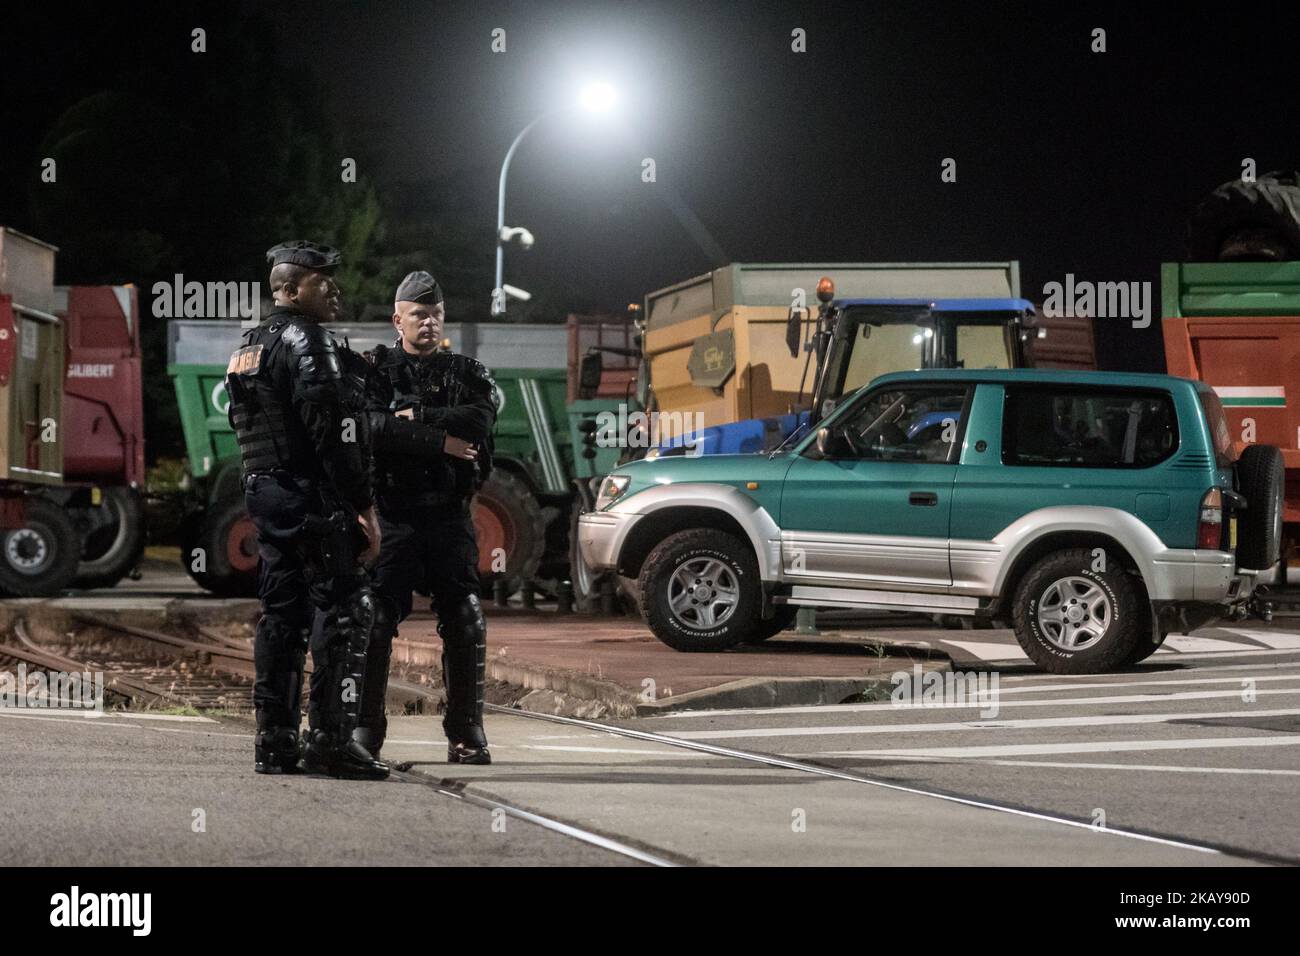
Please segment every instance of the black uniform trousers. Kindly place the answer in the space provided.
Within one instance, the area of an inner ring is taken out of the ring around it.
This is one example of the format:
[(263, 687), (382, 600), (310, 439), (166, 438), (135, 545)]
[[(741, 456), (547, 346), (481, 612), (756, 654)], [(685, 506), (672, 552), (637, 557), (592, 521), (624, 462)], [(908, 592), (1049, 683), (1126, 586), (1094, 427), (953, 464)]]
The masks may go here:
[(334, 627), (312, 627), (317, 618), (333, 622), (339, 603), (345, 603), (365, 581), (363, 573), (325, 578), (311, 554), (312, 540), (303, 532), (307, 517), (322, 513), (322, 502), (313, 482), (278, 472), (272, 475), (251, 475), (245, 486), (245, 503), (256, 528), (259, 545), (258, 591), (262, 606), (254, 643), (256, 677), (253, 696), (259, 727), (290, 727), (297, 731), (301, 718), (300, 699), (305, 653), (310, 644), (313, 661), (309, 706), (309, 725), (314, 728), (333, 730), (341, 717), (339, 689), (331, 685), (331, 645), (339, 640)]
[[(396, 603), (399, 621), (408, 617), (413, 608), (413, 590), (429, 594), (445, 647), (481, 641), (482, 618), (476, 602), (479, 594), (478, 549), (468, 501), (454, 500), (443, 503), (419, 503), (421, 499), (380, 492), (377, 501), (382, 535), (381, 552), (373, 571), (373, 590)], [(366, 686), (379, 686), (386, 678), (393, 634), (386, 634), (387, 647), (376, 646), (379, 635), (373, 635)], [(382, 732), (384, 727), (382, 704), (367, 694), (363, 699), (361, 724)], [(472, 708), (472, 701), (464, 700), (464, 708), (455, 706), (466, 693), (457, 693), (444, 667), (444, 679), (448, 679), (449, 711), (453, 724)], [(477, 619), (477, 637), (473, 632), (472, 617)], [(468, 607), (472, 596), (473, 608)]]

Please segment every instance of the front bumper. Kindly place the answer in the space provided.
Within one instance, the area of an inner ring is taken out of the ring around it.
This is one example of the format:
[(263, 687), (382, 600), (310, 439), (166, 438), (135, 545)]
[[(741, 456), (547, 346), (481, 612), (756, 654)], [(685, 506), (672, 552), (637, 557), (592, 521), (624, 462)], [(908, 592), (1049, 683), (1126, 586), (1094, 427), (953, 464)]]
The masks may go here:
[(642, 515), (607, 511), (585, 513), (579, 517), (578, 528), (579, 546), (583, 560), (596, 572), (616, 570), (620, 552), (632, 527)]

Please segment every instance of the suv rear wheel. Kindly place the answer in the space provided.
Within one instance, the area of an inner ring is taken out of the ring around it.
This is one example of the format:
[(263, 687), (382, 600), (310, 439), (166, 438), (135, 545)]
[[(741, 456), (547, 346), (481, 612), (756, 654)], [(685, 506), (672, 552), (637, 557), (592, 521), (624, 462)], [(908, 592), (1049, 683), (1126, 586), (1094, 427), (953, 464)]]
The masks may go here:
[(710, 529), (679, 531), (658, 544), (646, 559), (639, 578), (641, 611), (655, 636), (678, 651), (721, 651), (747, 639), (760, 619), (762, 597), (757, 562), (748, 543), (730, 534)]
[(1080, 548), (1051, 553), (1034, 564), (1019, 584), (1013, 600), (1013, 619), (1017, 639), (1027, 655), (1044, 669), (1054, 673), (1094, 673), (1112, 670), (1131, 661), (1151, 611), (1140, 598), (1140, 590), (1126, 572), (1112, 561), (1104, 563), (1105, 571), (1095, 571), (1094, 550)]

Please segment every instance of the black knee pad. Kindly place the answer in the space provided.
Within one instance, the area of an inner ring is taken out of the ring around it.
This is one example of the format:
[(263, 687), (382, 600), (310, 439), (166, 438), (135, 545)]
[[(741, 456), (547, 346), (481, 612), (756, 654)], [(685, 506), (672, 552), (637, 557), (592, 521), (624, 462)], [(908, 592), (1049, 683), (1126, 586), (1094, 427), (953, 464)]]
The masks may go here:
[(486, 625), (478, 595), (470, 594), (440, 610), (439, 617), (438, 632), (444, 643), (456, 646), (471, 646), (486, 642)]

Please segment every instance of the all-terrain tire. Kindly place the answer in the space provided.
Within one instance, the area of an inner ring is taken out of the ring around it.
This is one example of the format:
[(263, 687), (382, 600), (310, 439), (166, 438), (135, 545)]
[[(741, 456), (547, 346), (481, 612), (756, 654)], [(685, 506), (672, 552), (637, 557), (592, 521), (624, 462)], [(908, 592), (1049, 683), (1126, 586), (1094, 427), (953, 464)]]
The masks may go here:
[[(745, 640), (760, 617), (762, 594), (757, 561), (749, 544), (730, 534), (712, 529), (693, 529), (672, 534), (653, 549), (644, 563), (639, 578), (641, 612), (656, 637), (674, 649), (687, 652), (722, 651)], [(692, 597), (692, 590), (702, 585), (705, 589), (703, 601)], [(717, 597), (730, 592), (731, 598)]]
[[(1060, 674), (1099, 673), (1113, 670), (1128, 663), (1150, 617), (1150, 605), (1141, 599), (1139, 586), (1117, 562), (1106, 559), (1103, 572), (1094, 570), (1094, 549), (1080, 548), (1050, 553), (1035, 563), (1021, 580), (1013, 598), (1013, 624), (1018, 642), (1027, 655), (1044, 670)], [(1101, 631), (1095, 639), (1079, 640), (1080, 650), (1065, 648), (1059, 634), (1054, 641), (1053, 625), (1044, 625), (1039, 613), (1051, 617), (1058, 608), (1081, 607), (1079, 620), (1069, 627), (1085, 624)]]

